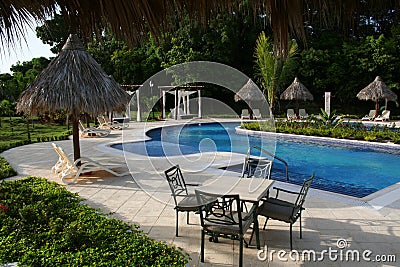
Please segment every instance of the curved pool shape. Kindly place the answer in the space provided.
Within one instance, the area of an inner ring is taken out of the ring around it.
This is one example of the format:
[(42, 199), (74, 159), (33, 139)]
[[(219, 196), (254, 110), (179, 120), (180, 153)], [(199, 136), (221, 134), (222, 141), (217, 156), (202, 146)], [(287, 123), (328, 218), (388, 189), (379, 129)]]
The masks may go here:
[[(290, 182), (299, 185), (315, 171), (316, 176), (311, 187), (356, 197), (363, 197), (396, 183), (400, 181), (400, 155), (379, 152), (371, 149), (356, 148), (347, 148), (335, 146), (320, 145), (277, 140), (275, 154), (288, 162)], [(249, 146), (262, 146), (266, 142), (272, 141), (264, 138), (246, 136), (235, 134), (235, 128), (239, 123), (208, 123), (206, 124), (192, 124), (183, 126), (171, 126), (150, 130), (146, 134), (153, 139), (143, 142), (136, 142), (112, 145), (112, 147), (134, 153), (153, 157), (170, 156), (185, 154), (192, 154), (207, 151), (233, 152), (246, 154)], [(285, 166), (275, 159), (272, 174), (272, 179), (285, 181)], [(230, 170), (241, 172), (241, 166), (230, 166)], [(214, 142), (203, 142), (210, 139)]]

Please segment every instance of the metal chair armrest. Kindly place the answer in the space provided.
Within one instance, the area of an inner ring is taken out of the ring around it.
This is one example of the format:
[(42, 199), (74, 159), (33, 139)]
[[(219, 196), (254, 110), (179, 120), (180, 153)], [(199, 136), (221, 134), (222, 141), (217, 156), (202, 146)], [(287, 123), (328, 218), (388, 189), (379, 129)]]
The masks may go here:
[(300, 193), (298, 192), (292, 191), (281, 188), (275, 187), (272, 188), (276, 190), (276, 194), (275, 198), (278, 198), (279, 192), (282, 192), (280, 191), (291, 194), (296, 194), (296, 195)]
[(280, 188), (275, 187), (272, 189), (276, 189), (275, 190), (284, 192), (294, 194), (299, 194), (299, 192), (292, 191)]
[(279, 206), (294, 208), (298, 207), (295, 204), (291, 203), (287, 202), (289, 203), (278, 203), (270, 201), (268, 201), (268, 199), (264, 201), (264, 202)]
[(202, 184), (194, 183), (185, 183), (187, 187), (188, 186), (199, 186)]

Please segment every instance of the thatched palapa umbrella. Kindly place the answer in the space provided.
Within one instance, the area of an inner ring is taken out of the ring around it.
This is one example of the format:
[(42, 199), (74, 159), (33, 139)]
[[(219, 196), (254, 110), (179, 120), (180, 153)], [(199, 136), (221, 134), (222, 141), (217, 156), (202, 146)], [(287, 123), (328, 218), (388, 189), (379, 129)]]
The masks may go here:
[(280, 95), (280, 99), (287, 100), (296, 100), (296, 115), (298, 115), (299, 106), (298, 104), (298, 100), (302, 100), (306, 101), (308, 100), (313, 101), (313, 96), (309, 90), (303, 85), (297, 77), (295, 77), (295, 78), (291, 85)]
[(385, 98), (389, 101), (395, 101), (397, 100), (397, 96), (393, 91), (389, 89), (385, 83), (382, 80), (380, 76), (377, 76), (373, 82), (372, 82), (358, 93), (357, 98), (361, 100), (371, 100), (375, 101), (375, 117), (377, 117), (379, 112), (379, 105), (378, 101)]
[(252, 114), (253, 114), (251, 106), (251, 101), (263, 100), (263, 95), (256, 84), (250, 79), (249, 79), (247, 83), (235, 94), (234, 99), (237, 103), (240, 100), (244, 100), (249, 105), (250, 109), (250, 119), (252, 119)]
[(46, 69), (43, 70), (37, 77), (22, 93), (17, 104), (17, 111), (32, 115), (48, 111), (53, 112), (59, 110), (64, 110), (67, 114), (71, 116), (73, 129), (74, 160), (80, 159), (79, 133), (78, 125), (79, 117), (82, 112), (95, 116), (105, 112), (118, 111), (123, 111), (130, 100), (130, 96), (109, 76), (102, 70), (100, 66), (90, 55), (85, 49), (83, 44), (75, 34), (71, 34), (65, 44), (58, 56), (51, 61)]

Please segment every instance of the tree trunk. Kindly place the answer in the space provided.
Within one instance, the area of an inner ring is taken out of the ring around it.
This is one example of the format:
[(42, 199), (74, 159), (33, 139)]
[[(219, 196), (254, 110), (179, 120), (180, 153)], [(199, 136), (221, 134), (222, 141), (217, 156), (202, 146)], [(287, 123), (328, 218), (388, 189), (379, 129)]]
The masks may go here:
[(88, 129), (90, 126), (90, 115), (86, 113), (85, 112), (86, 126)]
[[(79, 118), (72, 116), (72, 125), (73, 131), (72, 129), (73, 137), (73, 145), (74, 161), (75, 161), (81, 157), (80, 155), (80, 151), (79, 134), (79, 129), (78, 124), (79, 122)], [(80, 166), (80, 163), (79, 164)]]
[(27, 117), (26, 119), (27, 133), (27, 137), (30, 144), (31, 142), (30, 127), (29, 126), (29, 117)]

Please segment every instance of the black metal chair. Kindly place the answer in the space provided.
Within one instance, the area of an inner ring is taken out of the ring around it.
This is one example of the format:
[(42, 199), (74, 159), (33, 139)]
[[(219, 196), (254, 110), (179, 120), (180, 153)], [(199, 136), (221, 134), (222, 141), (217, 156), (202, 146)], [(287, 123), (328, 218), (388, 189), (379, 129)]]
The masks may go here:
[(243, 178), (245, 177), (249, 178), (251, 177), (269, 179), (271, 174), (272, 164), (272, 160), (266, 159), (267, 158), (262, 158), (250, 157), (246, 156), (245, 161), (244, 163), (241, 177)]
[(179, 215), (178, 217), (179, 212), (187, 212), (187, 224), (189, 224), (189, 212), (197, 212), (198, 208), (196, 196), (193, 194), (188, 194), (187, 186), (196, 186), (199, 184), (186, 184), (181, 171), (179, 165), (175, 165), (164, 172), (170, 187), (175, 204), (176, 216), (176, 236), (178, 236), (178, 227)]
[(243, 247), (244, 243), (248, 246), (247, 242), (243, 239), (246, 232), (250, 227), (254, 220), (254, 213), (256, 208), (255, 206), (247, 213), (242, 211), (242, 202), (239, 198), (239, 195), (222, 195), (224, 196), (209, 193), (197, 190), (195, 192), (199, 206), (199, 210), (202, 228), (201, 233), (201, 262), (204, 262), (204, 240), (206, 234), (211, 236), (209, 240), (211, 242), (218, 242), (219, 237), (240, 241), (240, 249), (239, 266), (243, 266)]
[[(279, 188), (273, 187), (276, 191), (276, 197), (267, 197), (259, 207), (257, 210), (258, 216), (266, 216), (266, 221), (263, 227), (264, 231), (268, 220), (269, 219), (279, 220), (290, 224), (290, 249), (293, 250), (292, 241), (292, 227), (295, 222), (299, 219), (300, 223), (300, 238), (302, 238), (302, 233), (301, 214), (304, 209), (303, 205), (306, 199), (307, 193), (314, 178), (314, 172), (308, 180), (304, 181), (303, 185), (299, 192), (295, 192)], [(284, 200), (278, 198), (280, 192), (284, 192), (293, 195), (297, 195), (296, 201), (292, 202)]]

